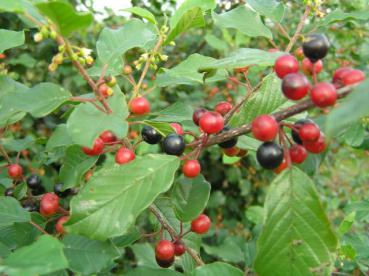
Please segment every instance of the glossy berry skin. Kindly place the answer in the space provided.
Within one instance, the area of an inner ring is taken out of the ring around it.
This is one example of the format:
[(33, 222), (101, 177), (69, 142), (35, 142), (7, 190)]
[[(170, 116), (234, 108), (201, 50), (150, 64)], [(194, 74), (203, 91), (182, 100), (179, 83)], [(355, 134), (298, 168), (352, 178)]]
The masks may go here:
[(295, 144), (290, 147), (289, 152), (291, 160), (294, 163), (299, 164), (303, 163), (306, 159), (308, 154), (306, 149), (302, 146), (298, 144)]
[(179, 240), (178, 240), (174, 243), (175, 249), (175, 254), (176, 256), (180, 256), (184, 254), (186, 250), (185, 246), (183, 242)]
[(315, 73), (318, 74), (322, 71), (323, 67), (323, 62), (320, 60), (316, 61), (318, 62), (312, 63), (309, 58), (304, 58), (301, 64), (301, 68), (304, 73), (309, 75), (313, 75), (313, 66), (315, 66)]
[(314, 142), (304, 142), (303, 145), (307, 151), (316, 154), (318, 154), (324, 151), (326, 147), (324, 134), (321, 133), (321, 134), (318, 140)]
[(103, 84), (99, 86), (98, 90), (100, 94), (101, 95), (105, 97), (108, 96), (109, 85), (108, 87), (106, 84)]
[(97, 138), (94, 143), (93, 147), (91, 148), (86, 147), (82, 147), (83, 152), (87, 155), (92, 156), (96, 156), (102, 154), (104, 149), (104, 142), (101, 138)]
[(168, 268), (173, 265), (173, 264), (175, 260), (174, 256), (172, 259), (168, 260), (161, 260), (157, 257), (155, 257), (156, 259), (157, 264), (161, 267), (164, 268)]
[(185, 176), (189, 178), (193, 178), (199, 175), (201, 168), (200, 163), (196, 160), (186, 160), (182, 168), (182, 171)]
[(59, 218), (56, 223), (55, 228), (55, 229), (58, 234), (65, 234), (65, 230), (63, 226), (65, 222), (66, 224), (67, 220), (68, 222), (69, 216), (63, 216)]
[(110, 131), (108, 130), (106, 131), (105, 131), (99, 136), (102, 141), (106, 144), (112, 143), (117, 141), (117, 137)]
[(209, 217), (204, 214), (200, 214), (196, 219), (191, 222), (191, 231), (196, 233), (199, 234), (203, 234), (207, 233), (210, 228), (211, 224), (211, 221)]
[(299, 130), (299, 136), (302, 141), (313, 142), (318, 140), (320, 136), (320, 128), (316, 125), (311, 123), (307, 123), (303, 125), (302, 125)]
[(208, 134), (212, 134), (220, 132), (224, 127), (224, 120), (222, 116), (219, 113), (215, 112), (206, 112), (206, 113), (202, 115), (199, 121), (200, 128), (206, 133)]
[(167, 240), (162, 240), (158, 242), (155, 247), (155, 255), (157, 259), (165, 261), (169, 261), (170, 260), (174, 257), (175, 253), (175, 246), (171, 241)]
[(199, 108), (194, 111), (193, 116), (192, 118), (194, 123), (198, 126), (199, 126), (199, 121), (202, 116), (209, 111), (203, 108)]
[(284, 157), (283, 150), (279, 145), (273, 142), (264, 142), (257, 150), (256, 156), (259, 163), (263, 168), (272, 170), (278, 168), (282, 162)]
[(226, 155), (231, 157), (235, 156), (239, 156), (237, 155), (239, 154), (241, 150), (237, 147), (230, 147), (232, 148), (227, 148), (223, 149), (224, 154), (226, 154)]
[[(238, 142), (238, 138), (236, 137), (230, 139), (225, 141), (218, 144), (219, 146), (220, 147), (226, 149), (234, 147), (237, 143)], [(222, 133), (230, 130), (230, 128), (228, 127), (223, 127), (225, 128), (221, 131)]]
[(45, 193), (45, 190), (43, 186), (40, 186), (40, 187), (36, 189), (32, 189), (31, 192), (33, 196), (37, 196)]
[(54, 214), (58, 211), (59, 205), (59, 198), (56, 194), (52, 193), (46, 193), (46, 194), (42, 196), (40, 203), (40, 211), (41, 215), (46, 216), (50, 216)]
[(14, 194), (14, 188), (10, 187), (8, 188), (4, 191), (4, 196), (7, 196), (12, 197)]
[[(311, 119), (303, 118), (305, 119), (301, 119), (295, 122), (294, 127), (298, 129), (303, 125), (308, 123), (315, 124)], [(295, 143), (302, 145), (303, 143), (303, 142), (300, 137), (298, 131), (292, 130), (291, 135)]]
[(227, 114), (232, 108), (232, 104), (231, 104), (228, 102), (222, 101), (224, 102), (220, 102), (216, 105), (214, 110), (219, 113), (223, 116)]
[(162, 147), (164, 152), (170, 155), (177, 155), (177, 156), (181, 155), (184, 151), (185, 147), (185, 143), (183, 137), (179, 135), (175, 134), (170, 134), (163, 140)]
[(281, 164), (275, 169), (272, 171), (277, 174), (278, 174), (285, 170), (288, 166), (288, 164), (286, 158), (283, 158), (283, 160)]
[(150, 112), (150, 105), (146, 98), (144, 97), (137, 97), (131, 101), (129, 105), (130, 109), (130, 110), (133, 114), (142, 115)]
[(270, 141), (274, 139), (278, 133), (279, 127), (278, 123), (274, 118), (274, 117), (267, 115), (259, 115), (252, 123), (251, 130), (255, 138), (261, 141)]
[(135, 155), (133, 151), (127, 148), (123, 147), (121, 147), (117, 152), (115, 156), (115, 162), (120, 165), (128, 163), (133, 160), (135, 159)]
[(335, 87), (331, 84), (326, 82), (322, 82), (315, 85), (311, 91), (311, 92), (310, 96), (312, 101), (316, 106), (321, 107), (326, 107), (331, 106), (335, 104), (337, 99), (337, 93)]
[(10, 178), (15, 179), (20, 179), (22, 177), (23, 173), (23, 168), (18, 164), (11, 164), (10, 166), (9, 164), (7, 171), (8, 169), (8, 174)]
[(162, 138), (162, 135), (157, 131), (153, 128), (148, 126), (144, 126), (141, 132), (142, 139), (147, 143), (150, 144), (155, 144), (159, 143)]
[(54, 189), (53, 189), (55, 194), (61, 198), (65, 198), (72, 194), (73, 193), (72, 189), (68, 188), (67, 189), (63, 189), (63, 183), (58, 183), (54, 185)]
[(349, 67), (342, 67), (338, 69), (334, 72), (332, 79), (332, 83), (336, 85), (336, 87), (342, 87), (343, 85), (343, 76), (347, 73), (353, 70), (353, 68)]
[(342, 82), (345, 86), (361, 82), (362, 81), (365, 79), (365, 74), (360, 70), (353, 69), (353, 70), (347, 72), (342, 75)]
[(171, 126), (175, 131), (178, 135), (183, 135), (183, 129), (181, 125), (182, 124), (176, 123), (170, 123)]
[(287, 74), (293, 73), (297, 73), (299, 68), (299, 65), (297, 60), (294, 56), (290, 55), (286, 55), (279, 57), (276, 61), (274, 67), (275, 72), (279, 78), (283, 79)]
[(42, 183), (41, 178), (37, 175), (33, 174), (29, 176), (26, 181), (27, 185), (30, 189), (36, 189), (40, 188)]
[(302, 74), (298, 73), (287, 74), (283, 79), (282, 84), (282, 91), (285, 96), (289, 99), (294, 100), (299, 100), (305, 97), (307, 94), (310, 88), (310, 86), (309, 82), (306, 77)]
[(302, 46), (305, 57), (309, 58), (312, 62), (316, 62), (318, 60), (322, 59), (327, 55), (330, 44), (327, 38), (324, 34), (312, 34), (305, 37), (304, 41)]

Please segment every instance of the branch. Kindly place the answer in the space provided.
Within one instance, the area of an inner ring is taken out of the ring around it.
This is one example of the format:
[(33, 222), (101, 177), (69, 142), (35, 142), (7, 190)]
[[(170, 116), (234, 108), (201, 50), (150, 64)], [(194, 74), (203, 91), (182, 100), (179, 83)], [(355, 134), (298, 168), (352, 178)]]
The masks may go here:
[(287, 47), (286, 48), (285, 52), (290, 52), (293, 46), (296, 42), (299, 36), (300, 35), (304, 25), (305, 21), (308, 16), (310, 12), (311, 8), (308, 4), (305, 9), (305, 11), (301, 18), (299, 23), (296, 29), (295, 33), (292, 38), (291, 38), (289, 43)]
[(29, 220), (29, 223), (39, 230), (41, 232), (46, 235), (49, 235), (49, 233), (48, 233), (40, 226), (31, 220), (30, 222)]
[[(171, 227), (161, 215), (153, 204), (149, 208), (149, 209), (155, 216), (161, 224), (168, 232), (172, 238), (172, 239), (178, 237), (178, 235), (175, 230)], [(189, 254), (194, 260), (198, 266), (204, 265), (204, 263), (201, 259), (196, 251), (186, 246), (186, 250)]]

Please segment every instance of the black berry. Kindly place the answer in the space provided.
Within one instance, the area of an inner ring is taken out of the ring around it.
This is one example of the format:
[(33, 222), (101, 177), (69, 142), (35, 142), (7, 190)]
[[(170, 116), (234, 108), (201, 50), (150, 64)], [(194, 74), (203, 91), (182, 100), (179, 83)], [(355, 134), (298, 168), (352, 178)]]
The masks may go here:
[(40, 195), (45, 193), (45, 190), (43, 186), (41, 186), (35, 189), (32, 189), (31, 194), (35, 196)]
[(28, 187), (32, 189), (38, 189), (40, 187), (42, 182), (41, 183), (41, 178), (37, 175), (36, 175), (32, 174), (34, 175), (29, 176), (26, 181)]
[(162, 260), (157, 257), (156, 256), (156, 261), (159, 266), (163, 268), (168, 268), (173, 265), (175, 258), (174, 260), (174, 256), (172, 259), (168, 260)]
[(23, 208), (27, 211), (30, 212), (35, 212), (39, 211), (39, 207), (37, 203), (35, 202), (25, 201), (27, 202), (22, 203)]
[(308, 58), (313, 62), (315, 62), (319, 60), (319, 59), (323, 59), (327, 54), (330, 44), (327, 38), (324, 34), (312, 34), (305, 37), (303, 45), (303, 49), (304, 55)]
[(69, 188), (64, 190), (63, 188), (63, 184), (61, 183), (59, 183), (54, 186), (54, 193), (60, 197), (61, 198), (65, 198), (72, 194), (72, 189)]
[[(237, 144), (238, 138), (236, 137), (233, 138), (228, 140), (220, 143), (218, 145), (222, 148), (230, 148), (234, 147)], [(222, 131), (220, 132), (222, 133), (230, 130), (230, 128), (228, 127), (224, 127)]]
[(284, 155), (283, 153), (283, 149), (277, 144), (273, 142), (265, 142), (261, 145), (260, 145), (258, 149), (256, 154), (257, 158), (258, 161), (261, 166), (266, 169), (275, 169), (282, 163)]
[(179, 135), (175, 134), (169, 134), (164, 140), (162, 144), (163, 150), (166, 153), (170, 155), (177, 155), (177, 156), (181, 155), (184, 151), (185, 147), (185, 143), (183, 137)]
[[(295, 143), (302, 145), (303, 143), (303, 142), (300, 137), (298, 131), (292, 130), (291, 135)], [(315, 124), (314, 121), (313, 121), (310, 119), (304, 118), (306, 119), (301, 119), (295, 122), (294, 127), (298, 128), (303, 125), (307, 123), (310, 123)]]
[(12, 187), (8, 188), (4, 191), (4, 195), (7, 196), (14, 196), (14, 188), (10, 188)]
[(144, 126), (141, 132), (142, 138), (143, 140), (149, 144), (155, 144), (159, 143), (162, 138), (162, 135), (157, 131), (153, 128), (148, 126)]

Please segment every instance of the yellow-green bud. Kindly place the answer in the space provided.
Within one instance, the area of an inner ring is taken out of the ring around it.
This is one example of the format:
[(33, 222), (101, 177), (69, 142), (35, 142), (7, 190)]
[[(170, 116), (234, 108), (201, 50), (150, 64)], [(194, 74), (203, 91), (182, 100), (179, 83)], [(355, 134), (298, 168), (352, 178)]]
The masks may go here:
[(60, 54), (55, 55), (52, 60), (54, 61), (52, 62), (59, 65), (62, 64), (63, 60), (63, 54), (59, 53)]
[[(132, 73), (132, 67), (129, 65), (125, 65), (123, 68), (123, 74), (128, 75)], [(136, 64), (135, 62), (136, 67), (138, 64), (138, 63)]]
[(87, 56), (85, 60), (87, 61), (85, 62), (89, 65), (92, 65), (94, 61), (93, 57), (89, 56)]
[(38, 32), (35, 34), (34, 33), (34, 37), (33, 37), (35, 42), (37, 43), (42, 41), (43, 40), (43, 36), (42, 33)]
[(54, 39), (54, 41), (57, 37), (57, 33), (55, 31), (51, 31), (50, 34), (50, 38)]
[(50, 72), (55, 72), (57, 69), (58, 65), (54, 63), (50, 63), (52, 64), (49, 64), (48, 69)]

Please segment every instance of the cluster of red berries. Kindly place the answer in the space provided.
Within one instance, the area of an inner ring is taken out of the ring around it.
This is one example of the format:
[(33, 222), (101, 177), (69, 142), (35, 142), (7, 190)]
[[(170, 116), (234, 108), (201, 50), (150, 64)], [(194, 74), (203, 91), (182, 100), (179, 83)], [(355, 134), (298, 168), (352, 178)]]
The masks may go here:
[[(174, 262), (176, 256), (180, 256), (184, 254), (186, 250), (185, 244), (182, 242), (181, 237), (173, 241), (163, 239), (158, 242), (155, 247), (155, 257), (158, 265), (164, 268), (170, 267)], [(191, 231), (198, 234), (203, 234), (207, 233), (211, 225), (211, 221), (209, 217), (203, 214), (202, 214), (191, 222)]]

